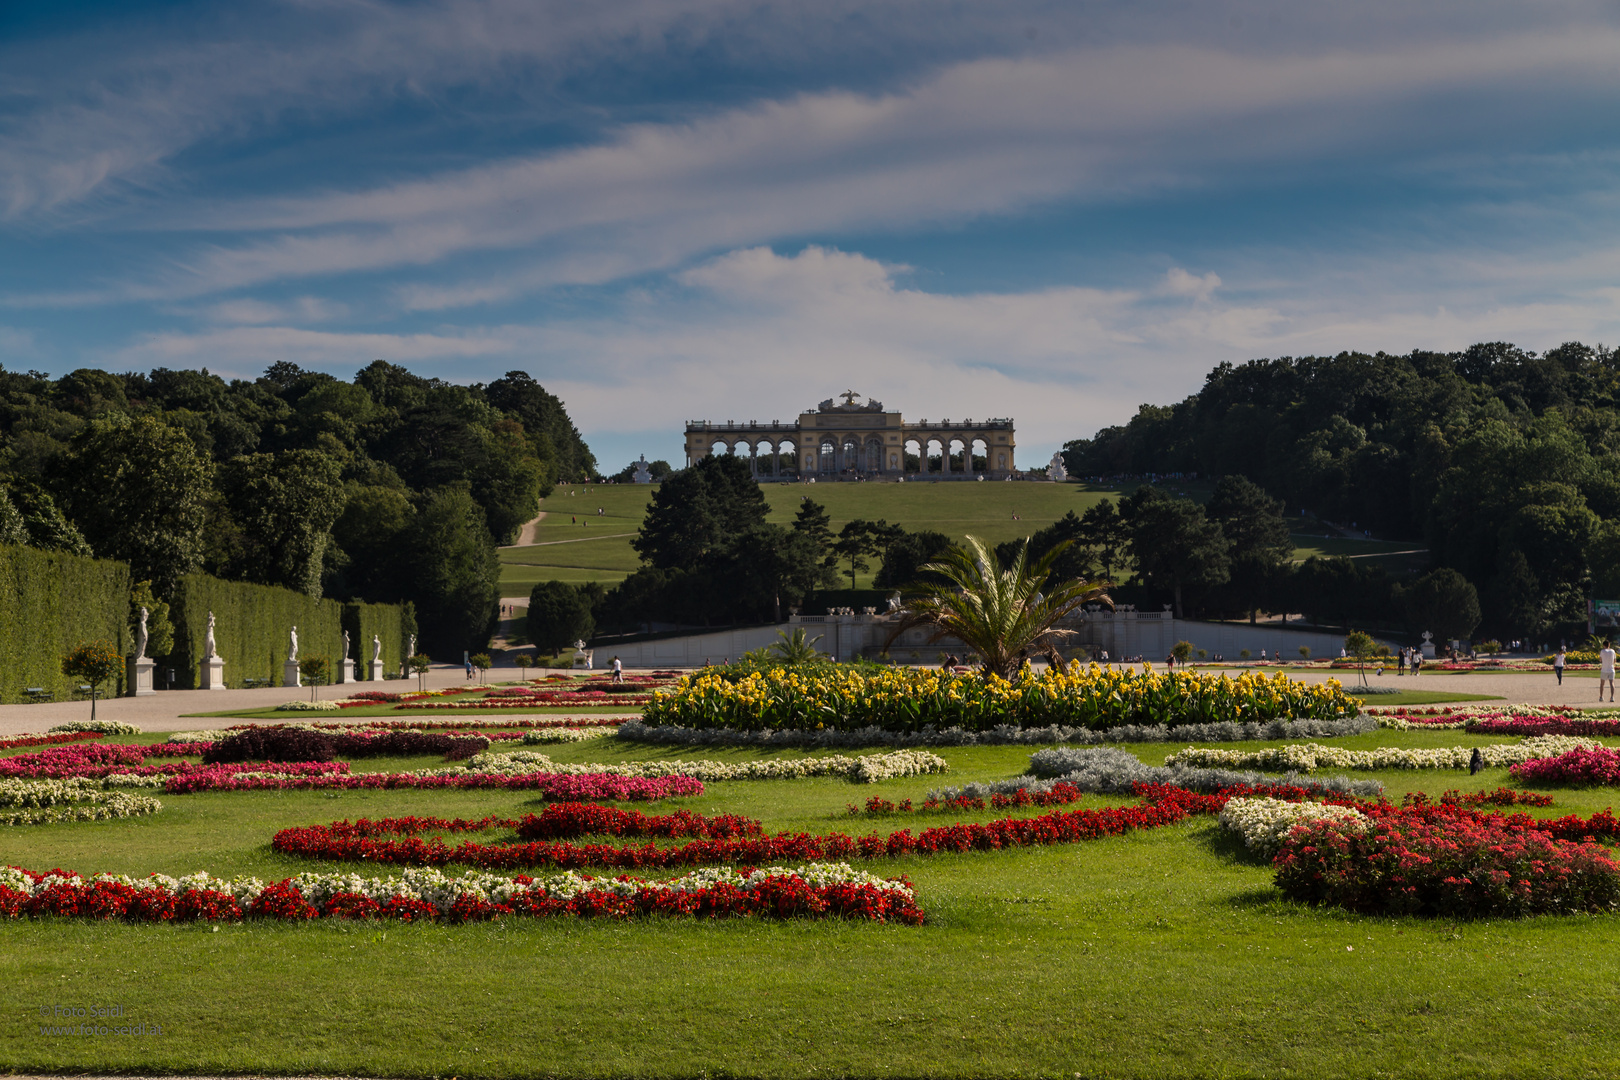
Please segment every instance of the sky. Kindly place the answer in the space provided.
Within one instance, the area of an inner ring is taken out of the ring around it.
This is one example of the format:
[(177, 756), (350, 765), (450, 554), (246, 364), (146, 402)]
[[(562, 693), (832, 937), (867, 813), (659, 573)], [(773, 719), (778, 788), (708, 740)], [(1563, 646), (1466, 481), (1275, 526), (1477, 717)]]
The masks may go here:
[(1263, 357), (1462, 347), (1501, 339), (1538, 352), (1568, 341), (1620, 342), (1620, 3), (1385, 2), (805, 0), (425, 0), (273, 0), (252, 4), (146, 2), (0, 6), (0, 364), (14, 370), (197, 368), (248, 379), (280, 359), (346, 378), (375, 358), (462, 383), (524, 370), (561, 397), (607, 472), (643, 454), (681, 464), (685, 420), (785, 420), (848, 388), (916, 418), (1015, 418), (1021, 466), (1040, 466), (1065, 442), (1195, 392), (1214, 365)]

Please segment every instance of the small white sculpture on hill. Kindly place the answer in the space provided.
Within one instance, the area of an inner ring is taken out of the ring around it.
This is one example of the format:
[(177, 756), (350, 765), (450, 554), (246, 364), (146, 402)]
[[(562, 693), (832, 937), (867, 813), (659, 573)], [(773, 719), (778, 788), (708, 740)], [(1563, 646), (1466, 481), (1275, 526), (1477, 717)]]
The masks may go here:
[(290, 632), (290, 638), (288, 658), (288, 662), (295, 662), (298, 658), (298, 650), (299, 646), (298, 642), (297, 627), (293, 625)]
[(218, 657), (215, 634), (216, 619), (214, 614), (211, 610), (208, 614), (205, 642), (205, 659), (213, 660)]
[(634, 483), (639, 484), (650, 484), (652, 480), (648, 463), (643, 452), (636, 464), (632, 478)]
[(1068, 476), (1061, 452), (1053, 453), (1053, 455), (1046, 471), (1049, 479), (1054, 482), (1063, 482), (1067, 480)]

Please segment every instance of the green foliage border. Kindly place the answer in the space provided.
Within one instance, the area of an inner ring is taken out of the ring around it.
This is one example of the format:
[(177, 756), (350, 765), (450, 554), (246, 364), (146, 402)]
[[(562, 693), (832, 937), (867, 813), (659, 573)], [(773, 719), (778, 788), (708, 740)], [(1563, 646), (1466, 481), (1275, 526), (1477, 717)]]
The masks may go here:
[[(25, 701), (24, 689), (38, 687), (52, 691), (58, 700), (72, 697), (81, 681), (61, 674), (61, 657), (84, 641), (98, 639), (112, 640), (125, 655), (133, 646), (127, 623), (131, 578), (128, 564), (24, 547), (0, 546), (0, 667), (0, 703)], [(123, 675), (102, 688), (108, 697), (125, 692)]]

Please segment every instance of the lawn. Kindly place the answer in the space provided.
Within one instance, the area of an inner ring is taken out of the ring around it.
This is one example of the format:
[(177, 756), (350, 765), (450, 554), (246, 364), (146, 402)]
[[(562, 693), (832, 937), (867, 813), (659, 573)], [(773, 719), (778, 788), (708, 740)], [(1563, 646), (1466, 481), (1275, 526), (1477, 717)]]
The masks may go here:
[[(770, 507), (769, 521), (789, 525), (806, 497), (827, 508), (834, 531), (854, 518), (883, 519), (912, 531), (934, 530), (958, 539), (970, 534), (993, 544), (1020, 539), (1073, 511), (1078, 515), (1104, 498), (1119, 499), (1118, 488), (1076, 483), (985, 482), (762, 484), (761, 489)], [(545, 516), (536, 529), (536, 546), (500, 548), (503, 596), (525, 596), (535, 583), (545, 580), (615, 584), (639, 566), (639, 558), (630, 543), (640, 525), (654, 488), (634, 485), (598, 485), (583, 487), (559, 487), (542, 505)], [(1414, 559), (1426, 566), (1426, 556), (1389, 555), (1422, 546), (1411, 542), (1365, 541), (1303, 534), (1295, 535), (1295, 560), (1323, 553), (1377, 557), (1393, 571)], [(1213, 488), (1208, 483), (1177, 481), (1164, 485), (1167, 491), (1205, 501)], [(863, 588), (871, 581), (868, 573), (857, 578)]]
[[(510, 921), (462, 926), (354, 923), (158, 926), (40, 920), (0, 923), (0, 972), (12, 1021), (0, 1029), (0, 1055), (14, 1071), (497, 1076), (1605, 1076), (1620, 1062), (1612, 1018), (1620, 1004), (1620, 919), (1577, 917), (1467, 923), (1364, 917), (1305, 908), (1279, 898), (1263, 865), (1204, 818), (1181, 826), (1078, 845), (872, 861), (880, 872), (910, 876), (929, 921), (919, 928), (836, 922)], [(23, 866), (179, 874), (199, 869), (277, 878), (308, 869), (357, 869), (281, 857), (266, 847), (276, 828), (356, 817), (518, 815), (538, 809), (529, 792), (225, 792), (163, 798), (165, 810), (150, 819), (9, 829), (6, 860)], [(931, 787), (1022, 773), (1031, 748), (943, 748), (953, 773), (857, 786), (833, 780), (713, 783), (703, 796), (658, 805), (758, 816), (767, 829), (878, 831), (1000, 816), (993, 812), (851, 820), (843, 808), (872, 795), (919, 800)], [(121, 1005), (122, 1022), (163, 1026), (144, 1038), (40, 1036), (40, 1008)], [(606, 761), (698, 756), (737, 760), (773, 755), (742, 749), (681, 750), (609, 739), (543, 748), (558, 761)], [(1489, 789), (1508, 782), (1503, 771), (1374, 773), (1396, 798), (1408, 790)], [(1433, 732), (1377, 733), (1333, 741), (1349, 747), (1481, 744), (1504, 739)], [(1592, 813), (1612, 802), (1605, 791), (1559, 791), (1547, 814)], [(357, 771), (422, 767), (430, 758), (356, 761)], [(1131, 746), (1149, 764), (1183, 744)]]

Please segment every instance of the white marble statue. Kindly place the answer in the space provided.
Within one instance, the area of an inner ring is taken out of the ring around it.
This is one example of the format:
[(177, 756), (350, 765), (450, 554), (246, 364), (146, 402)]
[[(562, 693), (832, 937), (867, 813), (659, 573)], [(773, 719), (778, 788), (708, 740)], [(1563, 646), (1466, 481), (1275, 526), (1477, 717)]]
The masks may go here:
[(1061, 452), (1054, 453), (1046, 471), (1050, 481), (1061, 482), (1067, 480), (1068, 476)]
[(205, 658), (212, 660), (218, 657), (215, 635), (215, 625), (216, 621), (214, 613), (210, 611), (208, 615), (205, 643)]
[(149, 639), (148, 623), (149, 613), (147, 608), (143, 606), (140, 610), (135, 652), (135, 660), (144, 659)]
[[(382, 644), (379, 636), (374, 634), (373, 643), (373, 663), (377, 663), (381, 661)], [(412, 640), (414, 644), (414, 635)]]
[(291, 629), (288, 657), (288, 662), (295, 662), (298, 658), (298, 650), (299, 646), (298, 641), (297, 628), (294, 624)]
[(416, 655), (416, 644), (417, 638), (415, 634), (411, 634), (409, 637), (409, 643), (407, 657), (413, 657)]

